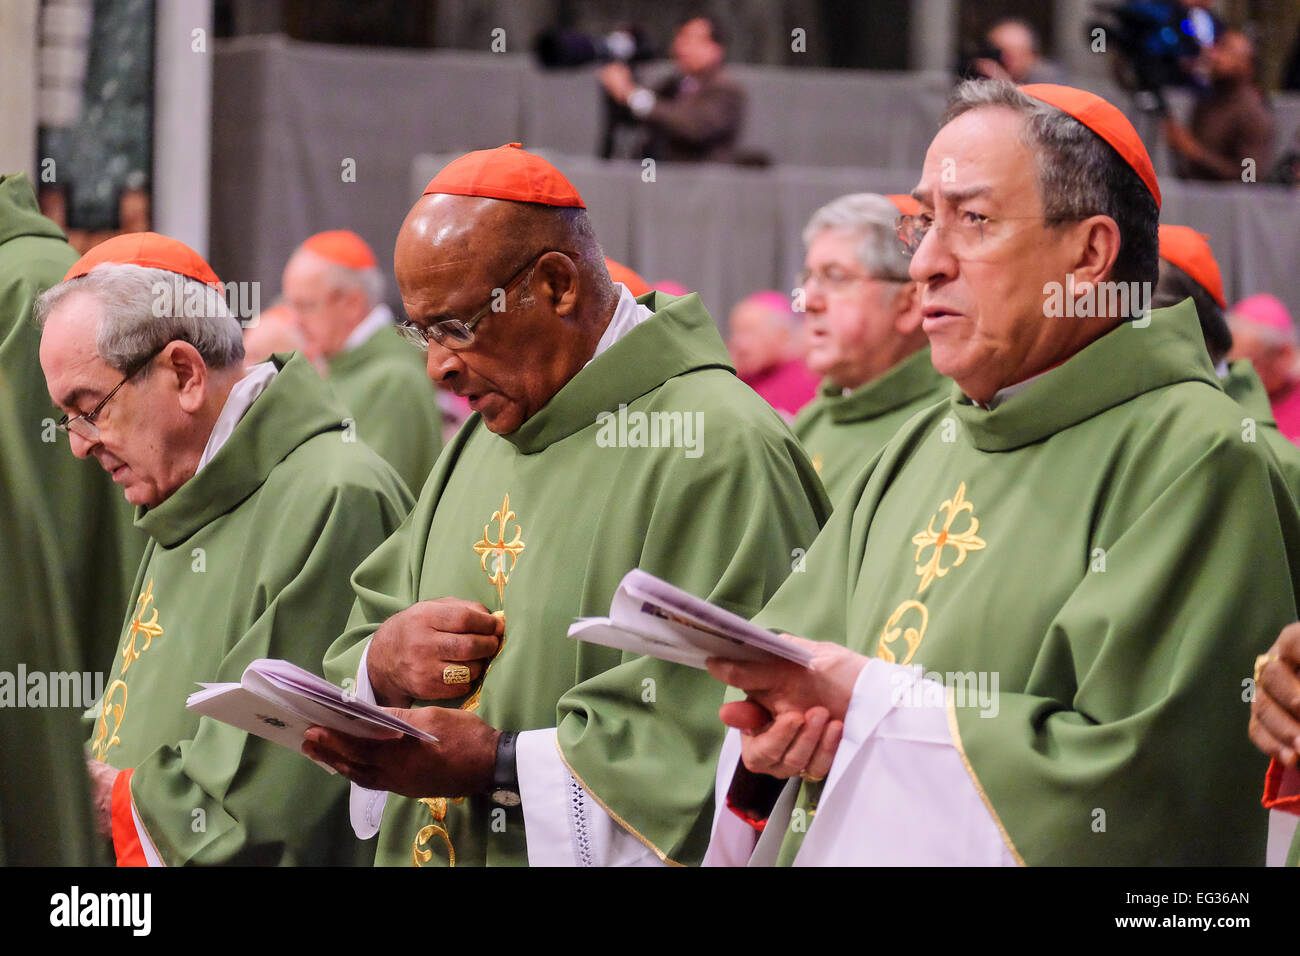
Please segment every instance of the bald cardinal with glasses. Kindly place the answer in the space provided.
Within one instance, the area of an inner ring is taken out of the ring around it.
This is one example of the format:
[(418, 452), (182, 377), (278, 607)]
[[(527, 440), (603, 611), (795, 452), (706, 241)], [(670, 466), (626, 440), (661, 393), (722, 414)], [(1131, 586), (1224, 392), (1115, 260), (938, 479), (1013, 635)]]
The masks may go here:
[(732, 728), (718, 767), (718, 810), (708, 861), (716, 864), (1257, 865), (1264, 861), (1266, 822), (1255, 788), (1265, 762), (1246, 738), (1244, 694), (1255, 658), (1296, 615), (1300, 520), (1278, 465), (1243, 432), (1243, 410), (1221, 390), (1192, 302), (1147, 310), (1157, 273), (1159, 188), (1146, 148), (1119, 109), (1085, 90), (985, 80), (961, 84), (929, 149), (914, 194), (921, 208), (900, 222), (934, 366), (956, 384), (950, 398), (909, 420), (853, 483), (806, 557), (807, 574), (792, 575), (755, 621), (809, 642), (817, 657), (810, 668), (713, 662), (712, 673), (744, 692), (721, 710)]
[(268, 865), (368, 863), (374, 851), (353, 841), (347, 831), (348, 787), (291, 751), (185, 708), (198, 682), (238, 682), (247, 666), (259, 658), (282, 658), (318, 673), (332, 632), (343, 627), (352, 604), (348, 583), (352, 570), (400, 524), (412, 501), (394, 470), (348, 432), (347, 413), (305, 357), (287, 352), (246, 369), (240, 324), (227, 306), (221, 282), (208, 264), (184, 243), (153, 232), (118, 235), (92, 249), (37, 301), (34, 312), (41, 335), (39, 359), (73, 456), (95, 459), (135, 508), (134, 524), (148, 538), (115, 647), (106, 648), (104, 691), (94, 713), (87, 753), (100, 829), (111, 837), (118, 865)]
[(580, 194), (554, 165), (512, 144), (461, 156), (438, 174), (409, 212), (396, 240), (395, 265), (412, 345), (427, 350), (427, 374), (441, 387), (467, 399), (474, 413), (443, 452), (408, 522), (356, 571), (353, 618), (327, 658), (327, 674), (436, 735), (438, 742), (362, 741), (315, 727), (305, 750), (354, 780), (353, 823), (359, 839), (378, 834), (377, 863), (407, 866), (692, 864), (702, 859), (712, 816), (713, 774), (724, 729), (716, 720), (724, 689), (705, 672), (570, 639), (566, 631), (578, 616), (605, 616), (622, 576), (638, 567), (741, 614), (754, 615), (796, 564), (830, 510), (811, 464), (777, 413), (736, 377), (714, 322), (696, 295), (633, 294), (611, 279)]

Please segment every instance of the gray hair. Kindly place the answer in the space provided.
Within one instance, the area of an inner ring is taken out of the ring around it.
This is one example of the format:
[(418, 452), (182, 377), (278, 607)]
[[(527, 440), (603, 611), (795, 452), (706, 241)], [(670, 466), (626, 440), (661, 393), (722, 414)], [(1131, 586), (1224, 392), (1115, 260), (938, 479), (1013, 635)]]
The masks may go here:
[[(378, 267), (355, 269), (317, 257), (326, 263), (326, 280), (331, 288), (346, 291), (359, 288), (364, 296), (367, 307), (372, 308), (383, 301), (385, 283), (383, 275)], [(303, 250), (310, 255), (317, 255), (309, 250)]]
[(803, 231), (803, 240), (806, 247), (810, 246), (820, 233), (827, 230), (850, 232), (861, 236), (861, 242), (857, 248), (857, 259), (871, 276), (880, 280), (903, 282), (909, 281), (909, 258), (898, 236), (896, 223), (899, 213), (893, 202), (881, 195), (872, 193), (855, 193), (839, 197), (815, 211)]
[(69, 294), (83, 291), (96, 296), (104, 311), (96, 333), (96, 351), (107, 364), (125, 374), (141, 360), (177, 338), (193, 345), (209, 368), (224, 369), (243, 362), (242, 327), (227, 305), (223, 290), (167, 270), (127, 264), (102, 263), (85, 275), (61, 283), (45, 291), (36, 301), (32, 312), (38, 329), (43, 329), (50, 313)]
[(1110, 216), (1119, 227), (1121, 247), (1109, 277), (1114, 281), (1155, 283), (1158, 270), (1158, 209), (1154, 197), (1132, 167), (1098, 135), (1064, 111), (1020, 92), (1012, 83), (1001, 80), (974, 79), (961, 83), (952, 94), (943, 120), (944, 124), (973, 109), (1004, 106), (1022, 115), (1024, 143), (1037, 154), (1039, 188), (1046, 218), (1074, 221), (1096, 215)]

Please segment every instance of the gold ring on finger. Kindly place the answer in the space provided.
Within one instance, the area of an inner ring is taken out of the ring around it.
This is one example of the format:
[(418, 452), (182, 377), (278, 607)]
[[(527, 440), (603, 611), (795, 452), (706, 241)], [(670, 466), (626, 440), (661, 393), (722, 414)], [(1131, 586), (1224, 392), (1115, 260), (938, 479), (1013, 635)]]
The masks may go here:
[(450, 664), (445, 666), (442, 672), (442, 679), (445, 684), (450, 685), (468, 684), (471, 680), (471, 672), (469, 668), (462, 664)]

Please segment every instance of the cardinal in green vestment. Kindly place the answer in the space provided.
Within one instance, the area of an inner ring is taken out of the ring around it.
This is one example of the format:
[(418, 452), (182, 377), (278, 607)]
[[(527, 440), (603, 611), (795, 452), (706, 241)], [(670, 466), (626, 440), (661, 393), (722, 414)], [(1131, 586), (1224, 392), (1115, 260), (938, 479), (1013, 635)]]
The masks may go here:
[(1220, 389), (1192, 302), (1146, 312), (1141, 287), (1156, 277), (1159, 189), (1148, 155), (1126, 118), (1098, 96), (1064, 87), (973, 81), (960, 86), (926, 158), (916, 195), (923, 208), (903, 223), (935, 365), (959, 386), (949, 400), (912, 419), (856, 480), (806, 557), (807, 574), (790, 578), (755, 621), (816, 643), (813, 668), (714, 661), (712, 672), (750, 695), (723, 708), (724, 720), (749, 734), (729, 737), (718, 770), (720, 803), (708, 859), (710, 863), (1169, 864), (1258, 865), (1264, 860), (1265, 820), (1254, 794), (1264, 765), (1243, 734), (1254, 658), (1296, 613), (1300, 518), (1277, 462), (1241, 433), (1242, 410)]
[(146, 233), (121, 236), (97, 246), (36, 303), (42, 334), (40, 357), (51, 395), (67, 413), (61, 423), (78, 457), (94, 456), (137, 508), (135, 524), (149, 539), (137, 573), (117, 652), (90, 732), (91, 772), (119, 865), (369, 863), (374, 849), (353, 840), (347, 829), (347, 785), (291, 751), (185, 708), (185, 698), (203, 682), (238, 682), (248, 664), (259, 658), (282, 658), (318, 671), (328, 634), (343, 626), (353, 599), (347, 581), (356, 565), (398, 526), (412, 502), (400, 479), (371, 449), (345, 430), (346, 413), (305, 358), (286, 354), (245, 370), (240, 326), (227, 309), (219, 280), (197, 254), (174, 239)]
[[(578, 193), (553, 166), (513, 145), (462, 156), (437, 176), (408, 216), (396, 243), (396, 270), (409, 318), (407, 333), (429, 349), (428, 367), (441, 386), (469, 399), (475, 413), (444, 452), (409, 519), (353, 575), (358, 598), (348, 629), (331, 650), (325, 673), (337, 682), (355, 679), (359, 690), (438, 736), (440, 743), (362, 741), (314, 728), (306, 751), (354, 779), (353, 824), (360, 836), (379, 833), (378, 863), (397, 865), (653, 865), (698, 863), (707, 842), (723, 689), (703, 671), (569, 639), (565, 631), (578, 617), (606, 615), (622, 575), (637, 566), (741, 614), (755, 613), (801, 559), (830, 508), (809, 461), (779, 416), (735, 376), (713, 321), (696, 296), (632, 295), (611, 282)], [(495, 288), (506, 308), (492, 309)]]
[(334, 230), (310, 236), (291, 256), (283, 275), (283, 295), (311, 354), (323, 361), (329, 383), (351, 414), (347, 427), (391, 465), (417, 496), (442, 447), (441, 416), (435, 391), (418, 354), (404, 344), (395, 329), (392, 313), (383, 300), (383, 278), (372, 250), (357, 234), (346, 230)]
[(908, 263), (897, 238), (896, 219), (900, 210), (889, 197), (861, 192), (839, 197), (816, 211), (805, 228), (806, 264), (800, 283), (805, 313), (806, 363), (824, 379), (817, 398), (801, 410), (791, 428), (808, 451), (833, 502), (902, 425), (918, 412), (945, 399), (953, 384), (934, 369), (923, 330), (916, 285), (907, 274)]
[(1234, 342), (1225, 314), (1226, 303), (1221, 272), (1208, 241), (1209, 237), (1186, 226), (1162, 224), (1159, 228), (1160, 250), (1160, 270), (1152, 301), (1153, 307), (1167, 307), (1189, 297), (1195, 306), (1210, 357), (1224, 390), (1245, 412), (1241, 422), (1243, 441), (1257, 443), (1274, 455), (1294, 494), (1300, 497), (1300, 449), (1282, 434), (1278, 427), (1264, 385), (1249, 359), (1228, 359)]

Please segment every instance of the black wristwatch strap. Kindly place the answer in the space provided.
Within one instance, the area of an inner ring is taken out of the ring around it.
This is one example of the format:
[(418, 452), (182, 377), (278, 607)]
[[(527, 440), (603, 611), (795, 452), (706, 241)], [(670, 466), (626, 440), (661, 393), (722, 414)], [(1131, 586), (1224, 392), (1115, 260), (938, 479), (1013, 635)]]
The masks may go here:
[(518, 793), (519, 789), (516, 749), (518, 733), (502, 731), (498, 739), (493, 774), (492, 787), (494, 791), (502, 790)]

